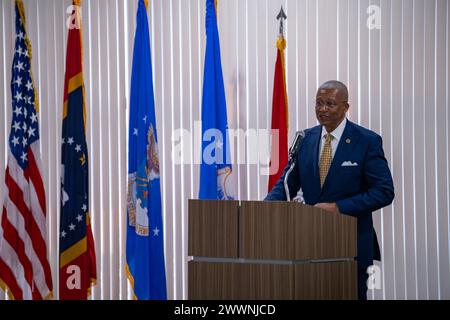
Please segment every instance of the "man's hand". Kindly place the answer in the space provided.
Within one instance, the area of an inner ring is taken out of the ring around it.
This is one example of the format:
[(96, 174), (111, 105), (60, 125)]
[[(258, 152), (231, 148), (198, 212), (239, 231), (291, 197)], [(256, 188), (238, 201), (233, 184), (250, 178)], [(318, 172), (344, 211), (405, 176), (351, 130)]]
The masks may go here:
[(324, 210), (336, 213), (340, 213), (338, 208), (336, 204), (337, 203), (319, 203), (314, 206)]

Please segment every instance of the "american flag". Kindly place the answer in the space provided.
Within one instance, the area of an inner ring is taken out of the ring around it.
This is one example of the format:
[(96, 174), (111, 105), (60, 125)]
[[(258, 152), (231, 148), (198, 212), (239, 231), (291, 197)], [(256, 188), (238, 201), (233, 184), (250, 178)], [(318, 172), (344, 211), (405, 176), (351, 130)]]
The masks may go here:
[(6, 191), (4, 197), (1, 215), (0, 238), (0, 285), (11, 299), (48, 299), (53, 297), (51, 271), (47, 258), (46, 204), (45, 191), (40, 168), (40, 149), (38, 119), (38, 105), (37, 94), (33, 85), (31, 67), (31, 45), (26, 33), (23, 2), (16, 0), (15, 8), (16, 16), (16, 33), (11, 85), (12, 99), (12, 124), (9, 138), (8, 159), (5, 177)]

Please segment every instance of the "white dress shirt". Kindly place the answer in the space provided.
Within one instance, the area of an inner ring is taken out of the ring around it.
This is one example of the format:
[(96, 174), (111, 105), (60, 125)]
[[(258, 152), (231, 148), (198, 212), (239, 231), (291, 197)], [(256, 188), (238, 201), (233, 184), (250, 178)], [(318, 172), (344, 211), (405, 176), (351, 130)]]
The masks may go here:
[[(332, 152), (332, 158), (333, 160), (338, 145), (344, 130), (347, 122), (347, 121), (346, 117), (344, 119), (335, 130), (330, 133), (333, 137), (333, 138), (331, 142)], [(324, 145), (327, 133), (328, 133), (325, 128), (326, 127), (322, 126), (321, 140), (320, 141), (319, 155), (318, 159), (320, 164), (320, 158)]]

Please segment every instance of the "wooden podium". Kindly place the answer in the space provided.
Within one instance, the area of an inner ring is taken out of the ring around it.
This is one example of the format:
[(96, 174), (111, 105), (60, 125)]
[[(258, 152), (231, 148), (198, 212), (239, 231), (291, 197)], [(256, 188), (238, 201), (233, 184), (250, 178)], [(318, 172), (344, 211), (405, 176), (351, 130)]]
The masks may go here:
[(355, 259), (357, 248), (356, 219), (350, 216), (332, 213), (307, 205), (294, 202), (270, 201), (221, 201), (189, 200), (188, 255), (194, 258), (188, 262), (188, 299), (357, 299), (357, 265)]

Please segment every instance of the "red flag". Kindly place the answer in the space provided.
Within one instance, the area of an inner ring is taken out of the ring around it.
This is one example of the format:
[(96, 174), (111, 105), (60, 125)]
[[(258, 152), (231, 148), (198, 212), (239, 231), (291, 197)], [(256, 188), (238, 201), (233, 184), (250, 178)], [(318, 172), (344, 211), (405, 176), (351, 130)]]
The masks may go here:
[(33, 83), (31, 67), (31, 45), (27, 35), (25, 24), (25, 13), (22, 1), (15, 0), (16, 22), (15, 48), (11, 84), (12, 98), (12, 124), (8, 144), (8, 161), (5, 177), (6, 190), (0, 216), (0, 287), (8, 294), (9, 298), (18, 300), (27, 299), (49, 299), (53, 298), (51, 270), (47, 258), (47, 244), (46, 209), (45, 190), (40, 168), (41, 164), (38, 118), (39, 112), (37, 94)]
[(96, 263), (94, 242), (90, 222), (89, 197), (88, 151), (86, 141), (85, 123), (86, 115), (82, 61), (82, 40), (80, 6), (80, 0), (73, 0), (74, 22), (69, 25), (64, 89), (64, 102), (62, 128), (61, 179), (61, 205), (59, 242), (60, 256), (59, 273), (60, 277), (59, 286), (60, 299), (87, 299), (91, 287), (96, 281)]
[(288, 131), (288, 105), (286, 89), (284, 54), (284, 50), (286, 46), (286, 42), (283, 36), (280, 36), (277, 41), (277, 56), (275, 70), (273, 95), (272, 110), (272, 117), (271, 130), (278, 130), (278, 137), (273, 135), (270, 166), (270, 172), (274, 172), (272, 166), (274, 166), (275, 172), (269, 176), (269, 182), (268, 189), (269, 193), (281, 175), (283, 170), (287, 164), (288, 158), (287, 133)]

